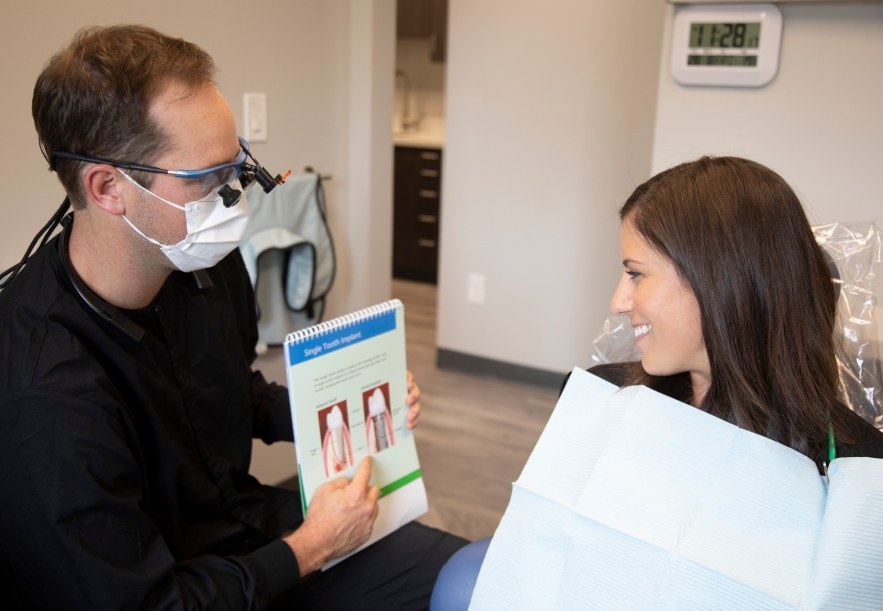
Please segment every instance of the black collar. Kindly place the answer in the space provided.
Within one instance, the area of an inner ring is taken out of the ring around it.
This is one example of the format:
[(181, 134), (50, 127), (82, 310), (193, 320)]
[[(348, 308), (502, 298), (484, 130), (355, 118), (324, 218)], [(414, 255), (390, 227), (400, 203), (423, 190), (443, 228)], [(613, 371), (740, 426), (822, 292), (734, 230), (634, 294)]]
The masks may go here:
[[(69, 213), (61, 221), (63, 229), (59, 237), (59, 249), (61, 264), (78, 298), (97, 319), (107, 328), (113, 332), (135, 342), (140, 342), (145, 332), (143, 328), (136, 323), (119, 308), (105, 301), (87, 286), (75, 271), (70, 261), (69, 252), (68, 234), (73, 224), (73, 213)], [(191, 273), (195, 292), (201, 292), (212, 288), (213, 284), (207, 270), (198, 270)]]

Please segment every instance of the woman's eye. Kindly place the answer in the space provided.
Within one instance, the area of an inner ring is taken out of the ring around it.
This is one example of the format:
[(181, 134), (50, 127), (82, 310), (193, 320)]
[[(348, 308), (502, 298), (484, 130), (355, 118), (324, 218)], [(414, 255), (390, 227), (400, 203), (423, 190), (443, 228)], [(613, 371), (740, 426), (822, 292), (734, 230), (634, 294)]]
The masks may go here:
[(640, 276), (640, 273), (635, 271), (629, 270), (625, 270), (625, 274), (632, 280), (634, 280)]

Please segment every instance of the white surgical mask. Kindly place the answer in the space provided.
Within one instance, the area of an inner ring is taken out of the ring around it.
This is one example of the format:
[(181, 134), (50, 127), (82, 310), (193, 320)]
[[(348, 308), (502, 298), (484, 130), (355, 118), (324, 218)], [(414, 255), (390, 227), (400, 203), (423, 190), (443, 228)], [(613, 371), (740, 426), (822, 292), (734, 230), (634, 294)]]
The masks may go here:
[[(183, 205), (176, 204), (161, 197), (139, 184), (127, 174), (120, 170), (121, 174), (140, 189), (168, 205), (185, 212), (187, 235), (175, 245), (165, 245), (147, 236), (140, 230), (123, 214), (123, 218), (133, 230), (150, 242), (158, 246), (177, 269), (186, 272), (212, 267), (237, 247), (246, 229), (248, 212), (248, 203), (243, 192), (238, 203), (228, 208), (223, 205), (222, 199), (217, 190), (209, 194), (206, 199), (188, 202)], [(243, 190), (237, 179), (230, 183), (232, 188)]]

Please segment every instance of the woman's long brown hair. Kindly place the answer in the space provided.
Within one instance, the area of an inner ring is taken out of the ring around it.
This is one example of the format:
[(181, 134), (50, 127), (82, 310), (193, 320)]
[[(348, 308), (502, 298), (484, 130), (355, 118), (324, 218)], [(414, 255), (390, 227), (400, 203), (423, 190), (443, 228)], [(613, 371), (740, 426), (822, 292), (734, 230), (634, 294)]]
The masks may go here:
[[(711, 384), (700, 409), (813, 457), (825, 442), (830, 418), (839, 442), (851, 442), (840, 398), (834, 343), (836, 300), (829, 263), (816, 241), (797, 195), (778, 174), (755, 162), (735, 157), (706, 157), (665, 170), (638, 187), (620, 210), (620, 219), (629, 221), (654, 250), (672, 262), (696, 296), (700, 311), (703, 336), (711, 367)], [(635, 367), (631, 382), (658, 387), (661, 383)], [(688, 381), (667, 380), (668, 388), (680, 388), (681, 400), (690, 401)]]

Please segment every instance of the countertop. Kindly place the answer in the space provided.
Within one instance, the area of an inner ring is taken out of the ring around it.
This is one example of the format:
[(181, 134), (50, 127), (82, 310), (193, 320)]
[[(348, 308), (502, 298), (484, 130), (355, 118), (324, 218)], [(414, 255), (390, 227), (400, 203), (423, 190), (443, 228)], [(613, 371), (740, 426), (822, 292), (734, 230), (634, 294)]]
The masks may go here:
[(440, 149), (444, 148), (445, 128), (443, 119), (431, 117), (427, 117), (422, 120), (416, 129), (405, 131), (393, 130), (393, 141), (395, 146), (401, 146), (417, 148), (436, 148)]

